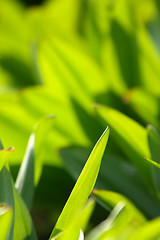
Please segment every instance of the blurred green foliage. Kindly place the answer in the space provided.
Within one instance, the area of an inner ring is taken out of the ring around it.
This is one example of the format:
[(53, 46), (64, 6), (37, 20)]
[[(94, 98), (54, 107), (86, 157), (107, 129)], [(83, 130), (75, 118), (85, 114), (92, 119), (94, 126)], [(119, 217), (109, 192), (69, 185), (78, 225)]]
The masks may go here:
[[(47, 208), (50, 213), (47, 222), (50, 229), (45, 229), (44, 232), (51, 231), (53, 223), (65, 202), (73, 185), (73, 179), (77, 179), (91, 149), (106, 126), (110, 125), (110, 135), (107, 152), (104, 156), (96, 188), (118, 192), (131, 200), (149, 220), (160, 215), (159, 157), (160, 139), (160, 37), (160, 5), (158, 0), (66, 0), (48, 0), (36, 6), (27, 7), (22, 1), (8, 0), (0, 0), (0, 137), (5, 148), (10, 146), (16, 149), (4, 159), (0, 167), (8, 160), (15, 179), (30, 136), (34, 130), (34, 137), (30, 141), (34, 142), (35, 171), (26, 169), (25, 176), (30, 172), (30, 179), (16, 183), (22, 189), (18, 191), (24, 196), (27, 192), (22, 187), (30, 180), (30, 185), (36, 185), (40, 181), (35, 192), (35, 198), (32, 210), (34, 218), (37, 220), (36, 209)], [(52, 114), (55, 116), (52, 124), (48, 124), (44, 118)], [(27, 206), (31, 205), (33, 193), (26, 201)], [(10, 222), (11, 211), (6, 216)], [(158, 220), (153, 220), (153, 226), (156, 226)], [(40, 120), (38, 127), (33, 127)], [(90, 225), (94, 225), (95, 221), (93, 219)], [(44, 164), (44, 172), (41, 171)], [(7, 203), (12, 206), (11, 202)]]

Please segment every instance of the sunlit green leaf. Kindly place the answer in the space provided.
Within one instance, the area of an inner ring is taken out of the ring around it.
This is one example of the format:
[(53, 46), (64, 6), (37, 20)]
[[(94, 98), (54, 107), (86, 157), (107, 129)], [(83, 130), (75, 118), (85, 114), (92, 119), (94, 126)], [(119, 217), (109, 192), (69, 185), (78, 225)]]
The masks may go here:
[(142, 213), (125, 197), (117, 193), (106, 191), (98, 191), (96, 190), (92, 192), (96, 197), (103, 205), (105, 207), (113, 208), (116, 204), (120, 203), (124, 204), (124, 207), (121, 213), (115, 220), (115, 222), (112, 228), (105, 232), (101, 238), (98, 239), (105, 239), (111, 237), (113, 238), (120, 237), (124, 239), (128, 239), (128, 236), (136, 230), (141, 226), (146, 223), (146, 219)]
[(13, 220), (11, 223), (11, 227), (8, 233), (8, 240), (12, 240), (13, 239), (17, 240), (19, 239), (20, 240), (26, 237), (31, 237), (28, 239), (36, 239), (36, 237), (31, 219), (28, 211), (27, 208), (18, 194), (13, 184), (8, 167), (3, 167), (3, 168), (0, 173), (0, 186), (1, 184), (0, 193), (0, 202), (3, 202), (8, 204), (13, 210)]
[(50, 238), (56, 235), (58, 232), (66, 230), (69, 224), (70, 220), (76, 218), (76, 216), (87, 200), (94, 186), (99, 170), (101, 162), (102, 157), (108, 140), (109, 132), (108, 128), (107, 128), (95, 146), (88, 160), (85, 165), (79, 178), (78, 179), (76, 184), (64, 208), (53, 230)]
[(0, 204), (0, 239), (3, 240), (9, 239), (9, 233), (12, 221), (12, 217), (13, 213), (12, 208), (5, 204)]
[(15, 189), (13, 185), (14, 196), (15, 208), (15, 216), (14, 227), (14, 231), (13, 240), (20, 240), (26, 238), (33, 240), (37, 239), (33, 226), (32, 221), (26, 206), (25, 205), (23, 201), (18, 194), (16, 189)]
[(47, 139), (49, 132), (50, 131), (53, 124), (54, 114), (47, 116), (41, 119), (36, 125), (34, 130), (35, 140), (35, 171), (34, 182), (36, 186), (40, 178), (42, 170), (42, 166), (44, 162), (45, 154), (44, 150), (43, 149), (43, 145), (45, 144), (45, 140)]
[(144, 159), (145, 156), (150, 158), (150, 151), (148, 142), (147, 137), (147, 129), (146, 129), (138, 123), (132, 119), (128, 117), (116, 110), (103, 106), (96, 106), (96, 111), (103, 120), (109, 124), (112, 130), (112, 135), (114, 139), (124, 152), (132, 161), (138, 169), (140, 173), (151, 188), (153, 188), (153, 184), (152, 171), (150, 164)]
[(87, 235), (86, 240), (96, 240), (103, 236), (103, 234), (113, 227), (114, 227), (114, 222), (116, 218), (121, 212), (122, 210), (123, 212), (124, 204), (122, 203), (118, 203), (115, 207), (110, 214), (107, 219), (102, 222), (97, 226)]
[(132, 106), (133, 109), (145, 120), (147, 124), (152, 124), (156, 126), (159, 126), (159, 120), (158, 122), (159, 116), (159, 104), (158, 99), (157, 99), (153, 96), (147, 92), (146, 92), (141, 89), (133, 89), (129, 91), (128, 92), (125, 96), (123, 100), (127, 103)]
[(148, 239), (151, 240), (160, 239), (160, 231), (159, 226), (160, 222), (160, 218), (157, 218), (153, 220), (148, 222), (143, 226), (141, 227), (131, 235), (132, 236), (127, 239), (129, 240), (139, 239), (144, 240)]
[(76, 219), (71, 219), (70, 224), (69, 222), (69, 227), (61, 234), (57, 237), (57, 239), (62, 240), (68, 240), (72, 239), (75, 240), (83, 239), (83, 234), (82, 230), (85, 231), (87, 225), (93, 211), (95, 206), (95, 201), (93, 199), (89, 199), (87, 203), (81, 210), (77, 216)]
[[(61, 165), (56, 153), (56, 149), (70, 144), (70, 142), (80, 144), (84, 146), (89, 144), (89, 140), (81, 125), (81, 124), (74, 111), (71, 100), (63, 94), (59, 95), (57, 90), (56, 97), (50, 88), (42, 87), (29, 88), (17, 93), (8, 94), (4, 94), (0, 95), (0, 98), (3, 103), (0, 107), (1, 115), (1, 119), (0, 123), (1, 127), (1, 137), (3, 140), (4, 146), (8, 145), (13, 146), (16, 150), (10, 161), (11, 164), (19, 164), (23, 158), (25, 149), (29, 138), (33, 130), (35, 123), (40, 119), (53, 113), (55, 114), (54, 129), (51, 130), (44, 144), (45, 158), (45, 163), (60, 165)], [(10, 111), (7, 110), (9, 106)], [(71, 128), (74, 131), (70, 131)]]
[[(159, 57), (157, 53), (157, 50), (154, 45), (152, 40), (147, 33), (147, 32), (144, 27), (141, 27), (137, 33), (137, 38), (139, 45), (140, 51), (139, 56), (140, 54), (139, 60), (140, 72), (143, 77), (142, 76), (141, 80), (143, 84), (143, 88), (153, 94), (157, 96), (159, 95), (160, 86), (159, 83), (159, 77), (160, 71), (159, 66), (160, 62)], [(146, 50), (147, 48), (147, 52)], [(152, 82), (151, 80), (152, 78)]]
[[(160, 207), (158, 202), (152, 195), (143, 182), (136, 169), (131, 163), (126, 162), (126, 160), (119, 156), (106, 152), (104, 154), (100, 172), (99, 177), (96, 183), (96, 189), (105, 189), (114, 191), (119, 192), (128, 197), (131, 201), (135, 203), (138, 208), (143, 212), (144, 212), (147, 217), (156, 217), (160, 212)], [(75, 147), (69, 147), (60, 150), (60, 155), (63, 161), (66, 168), (73, 177), (77, 179), (85, 162), (85, 160), (89, 154), (90, 150), (85, 148)]]
[(13, 210), (13, 218), (11, 222), (11, 227), (9, 231), (7, 240), (12, 240), (13, 238), (14, 219), (14, 199), (13, 195), (12, 182), (8, 169), (5, 167), (4, 166), (0, 173), (0, 202), (3, 203), (7, 203)]

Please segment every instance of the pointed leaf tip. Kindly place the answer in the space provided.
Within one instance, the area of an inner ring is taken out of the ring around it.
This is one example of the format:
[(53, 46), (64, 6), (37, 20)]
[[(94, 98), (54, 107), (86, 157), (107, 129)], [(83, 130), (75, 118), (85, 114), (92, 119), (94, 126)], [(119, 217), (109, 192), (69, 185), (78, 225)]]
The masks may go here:
[(97, 142), (90, 155), (74, 187), (66, 204), (64, 207), (62, 212), (51, 234), (50, 239), (54, 237), (57, 233), (62, 232), (68, 229), (69, 227), (70, 222), (75, 220), (88, 199), (88, 198), (92, 191), (98, 176), (102, 158), (105, 150), (109, 135), (109, 130), (108, 132), (109, 127), (107, 127)]
[(104, 136), (107, 131), (108, 129), (109, 131), (109, 126), (107, 126), (100, 138), (99, 140), (100, 142), (100, 139)]

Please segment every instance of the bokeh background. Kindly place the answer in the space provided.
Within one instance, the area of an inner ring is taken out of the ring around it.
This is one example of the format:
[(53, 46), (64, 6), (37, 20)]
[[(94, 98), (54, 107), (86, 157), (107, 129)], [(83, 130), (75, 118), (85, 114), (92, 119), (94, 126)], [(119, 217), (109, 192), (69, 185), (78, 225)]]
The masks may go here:
[[(55, 115), (53, 125), (48, 132), (44, 134), (41, 148), (37, 147), (36, 160), (40, 166), (43, 160), (43, 168), (40, 180), (36, 188), (34, 201), (32, 209), (32, 214), (40, 239), (46, 239), (50, 234), (52, 228), (79, 174), (83, 164), (87, 159), (90, 151), (103, 131), (107, 124), (97, 114), (95, 108), (99, 103), (108, 107), (108, 123), (111, 117), (109, 109), (114, 109), (124, 114), (144, 127), (151, 124), (159, 129), (160, 111), (159, 99), (160, 95), (160, 2), (156, 0), (54, 0), (47, 1), (37, 0), (0, 0), (0, 137), (5, 148), (11, 146), (16, 148), (9, 161), (13, 178), (15, 178), (26, 149), (29, 137), (33, 130), (36, 123), (42, 118), (51, 114)], [(102, 166), (97, 187), (117, 191), (129, 197), (145, 214), (150, 219), (160, 214), (160, 208), (147, 190), (141, 176), (132, 162), (128, 150), (122, 148), (120, 142), (112, 132), (112, 127), (106, 154)], [(90, 223), (94, 225), (105, 218), (103, 211), (98, 205)], [(143, 188), (146, 203), (146, 207), (142, 201), (143, 195), (137, 199), (136, 191), (126, 181), (131, 176), (130, 182)], [(123, 125), (122, 119), (112, 119), (118, 121)], [(152, 206), (149, 211), (148, 206)]]

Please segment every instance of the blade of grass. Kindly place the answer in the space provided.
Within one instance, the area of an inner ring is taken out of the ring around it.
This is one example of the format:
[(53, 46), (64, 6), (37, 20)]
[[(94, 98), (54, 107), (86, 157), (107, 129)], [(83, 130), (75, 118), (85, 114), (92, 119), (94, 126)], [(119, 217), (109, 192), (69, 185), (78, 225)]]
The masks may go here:
[(12, 208), (5, 204), (0, 204), (0, 239), (3, 240), (8, 240), (9, 238), (9, 234), (12, 223), (12, 219), (13, 213)]
[[(13, 218), (14, 218), (14, 199), (13, 194), (12, 183), (11, 178), (9, 172), (6, 167), (3, 167), (3, 168), (0, 173), (0, 202), (5, 203), (7, 203), (13, 210)], [(9, 231), (7, 240), (12, 240), (13, 238), (14, 219), (13, 219), (11, 221), (11, 227)]]
[(82, 236), (83, 231), (85, 231), (87, 225), (90, 217), (93, 211), (95, 206), (95, 202), (94, 200), (90, 198), (87, 202), (87, 203), (80, 212), (75, 219), (72, 219), (67, 230), (62, 233), (64, 234), (60, 234), (56, 239), (61, 240), (68, 240), (72, 239), (73, 240), (77, 240), (81, 239), (83, 235)]
[(160, 227), (159, 229), (160, 223), (160, 218), (157, 218), (153, 220), (148, 222), (143, 226), (141, 227), (131, 235), (128, 239), (128, 240), (132, 240), (139, 239), (144, 240), (148, 239), (151, 240), (160, 239)]
[(158, 192), (160, 193), (160, 169), (159, 171), (160, 167), (160, 135), (156, 128), (152, 127), (154, 126), (149, 125), (147, 129), (148, 131), (148, 140), (151, 152), (151, 156), (152, 160), (149, 158), (145, 157), (146, 160), (151, 164), (152, 168), (152, 172), (155, 185)]
[(144, 156), (149, 157), (150, 157), (150, 151), (147, 136), (147, 129), (146, 129), (135, 121), (128, 117), (118, 111), (108, 107), (97, 105), (96, 106), (96, 111), (106, 124), (106, 122), (109, 124), (112, 130), (112, 135), (114, 139), (124, 152), (132, 161), (135, 166), (136, 166), (143, 178), (150, 188), (152, 192), (154, 188), (154, 182), (152, 176), (152, 169), (150, 165), (144, 158)]
[(22, 199), (18, 193), (14, 186), (14, 184), (12, 184), (14, 196), (15, 208), (15, 212), (14, 229), (13, 240), (19, 240), (26, 239), (33, 240), (37, 240), (37, 238), (32, 221), (30, 215), (26, 206)]
[[(158, 216), (160, 212), (160, 208), (159, 203), (155, 198), (150, 192), (144, 183), (143, 180), (137, 171), (137, 170), (131, 163), (127, 162), (125, 158), (124, 159), (118, 155), (113, 154), (106, 152), (104, 154), (100, 172), (98, 180), (97, 180), (95, 188), (98, 189), (110, 190), (121, 193), (130, 199), (148, 218), (153, 218)], [(63, 148), (59, 152), (65, 166), (65, 167), (74, 179), (77, 179), (81, 171), (84, 164), (85, 160), (89, 154), (90, 150), (89, 148), (85, 148), (73, 146), (71, 147)]]
[[(23, 201), (17, 192), (12, 181), (8, 167), (3, 167), (3, 168), (0, 173), (0, 202), (2, 202), (6, 203), (13, 208), (13, 218), (11, 226), (7, 240), (21, 240), (25, 238), (29, 237), (29, 239), (34, 240), (36, 239), (36, 236), (34, 230), (33, 224), (26, 206), (25, 205)], [(4, 151), (3, 154), (7, 153), (7, 151)], [(10, 149), (9, 147), (9, 151), (10, 153)], [(0, 150), (0, 154), (1, 156), (1, 152)]]
[(49, 131), (50, 131), (53, 124), (53, 121), (55, 116), (52, 114), (51, 114), (39, 120), (36, 125), (34, 130), (35, 138), (35, 174), (34, 181), (35, 185), (37, 185), (39, 181), (41, 175), (42, 169), (43, 161), (45, 157), (44, 155), (45, 155), (43, 148), (43, 146), (45, 143), (45, 142), (47, 139)]
[(114, 222), (116, 218), (120, 213), (122, 210), (123, 212), (124, 204), (120, 203), (118, 204), (117, 204), (110, 214), (108, 218), (106, 220), (102, 222), (97, 226), (90, 232), (89, 233), (86, 238), (86, 240), (96, 240), (100, 238), (103, 234), (114, 226)]
[(97, 190), (93, 190), (93, 194), (99, 201), (103, 203), (103, 205), (107, 208), (109, 207), (111, 209), (117, 204), (120, 202), (123, 202), (125, 205), (125, 212), (131, 215), (134, 215), (131, 217), (136, 217), (136, 219), (139, 219), (139, 222), (142, 223), (146, 221), (146, 220), (142, 213), (133, 205), (131, 201), (124, 196), (118, 193), (117, 193), (110, 191)]
[(108, 126), (95, 146), (90, 156), (83, 169), (81, 174), (78, 179), (74, 188), (56, 224), (54, 228), (50, 237), (50, 239), (56, 235), (58, 233), (66, 230), (68, 226), (70, 221), (75, 218), (78, 213), (83, 206), (86, 202), (93, 188), (97, 178), (101, 162), (102, 157), (108, 140), (109, 134)]
[(45, 118), (44, 118), (36, 124), (35, 131), (31, 134), (26, 151), (24, 158), (19, 171), (15, 185), (15, 186), (25, 202), (25, 203), (29, 210), (31, 208), (32, 200), (33, 200), (34, 188), (35, 184), (37, 184), (41, 174), (42, 168), (43, 152), (42, 154), (41, 148), (43, 151), (43, 149), (42, 145), (46, 135), (52, 123), (52, 119), (53, 117), (52, 115)]
[(120, 194), (108, 191), (100, 191), (96, 190), (92, 192), (96, 197), (103, 205), (106, 208), (113, 208), (116, 204), (121, 203), (125, 204), (124, 205), (123, 211), (121, 213), (115, 220), (114, 225), (113, 227), (104, 233), (104, 235), (98, 240), (104, 240), (110, 237), (110, 238), (117, 239), (115, 238), (119, 237), (122, 239), (128, 239), (128, 238), (133, 232), (146, 223), (146, 218), (127, 198)]
[(138, 113), (141, 118), (148, 124), (152, 124), (156, 126), (159, 126), (159, 122), (158, 118), (159, 112), (159, 104), (158, 99), (154, 96), (145, 91), (140, 88), (135, 88), (137, 89), (132, 89), (127, 92), (124, 97), (124, 102), (128, 104), (134, 109), (136, 113)]

